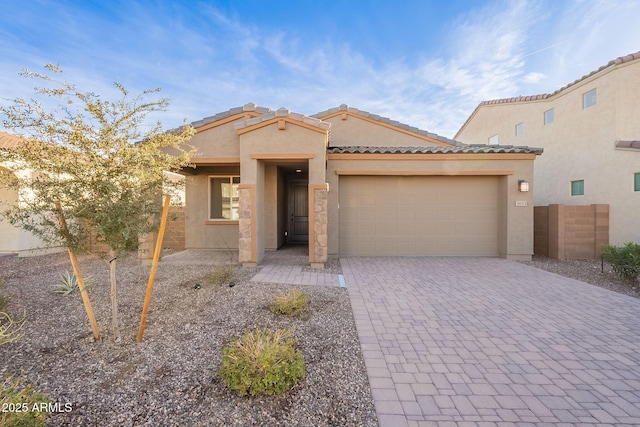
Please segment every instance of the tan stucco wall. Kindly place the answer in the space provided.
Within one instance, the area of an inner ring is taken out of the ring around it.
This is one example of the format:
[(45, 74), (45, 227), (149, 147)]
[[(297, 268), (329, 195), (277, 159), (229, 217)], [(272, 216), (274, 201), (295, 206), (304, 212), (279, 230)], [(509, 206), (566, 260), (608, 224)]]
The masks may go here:
[[(337, 255), (339, 251), (339, 173), (346, 171), (350, 173), (374, 174), (407, 173), (407, 171), (416, 171), (420, 174), (453, 175), (460, 173), (487, 175), (496, 175), (500, 170), (500, 197), (501, 203), (499, 215), (499, 246), (500, 256), (512, 259), (529, 259), (533, 251), (533, 203), (532, 192), (524, 193), (519, 192), (517, 186), (518, 180), (533, 181), (533, 159), (509, 159), (509, 155), (496, 155), (497, 159), (475, 159), (468, 157), (457, 159), (439, 160), (436, 154), (429, 160), (389, 160), (389, 156), (376, 158), (375, 154), (368, 158), (362, 154), (358, 160), (340, 159), (328, 159), (327, 179), (330, 190), (328, 194), (328, 247), (329, 255)], [(527, 207), (515, 207), (516, 200), (527, 202)]]
[(380, 123), (371, 122), (345, 113), (346, 120), (343, 120), (341, 115), (329, 118), (324, 121), (331, 123), (331, 131), (330, 146), (436, 146), (437, 144), (426, 140), (417, 136), (387, 127)]
[(197, 157), (208, 158), (235, 158), (239, 157), (239, 153), (238, 136), (234, 127), (234, 123), (245, 119), (241, 116), (236, 120), (196, 133), (191, 139), (191, 143), (197, 150)]
[(198, 249), (204, 248), (221, 249), (238, 248), (238, 225), (236, 220), (225, 224), (208, 221), (209, 181), (209, 176), (215, 173), (203, 173), (202, 175), (190, 176), (186, 176), (186, 192), (187, 208), (185, 211), (185, 245), (187, 249)]
[[(640, 242), (640, 227), (637, 223), (637, 214), (640, 210), (640, 192), (633, 192), (633, 174), (640, 172), (640, 151), (614, 150), (615, 140), (640, 140), (640, 61), (634, 61), (593, 76), (582, 81), (545, 100), (485, 105), (480, 107), (456, 136), (458, 140), (467, 143), (486, 143), (490, 136), (498, 134), (500, 144), (525, 145), (544, 148), (544, 154), (536, 162), (534, 195), (535, 205), (563, 204), (572, 205), (610, 204), (610, 243), (619, 245), (627, 241)], [(597, 104), (586, 109), (582, 109), (582, 94), (597, 87)], [(575, 180), (585, 180), (585, 196), (570, 196), (570, 183)], [(551, 108), (555, 108), (555, 122), (543, 125), (543, 112)], [(524, 123), (524, 134), (519, 137), (514, 136), (516, 123)]]

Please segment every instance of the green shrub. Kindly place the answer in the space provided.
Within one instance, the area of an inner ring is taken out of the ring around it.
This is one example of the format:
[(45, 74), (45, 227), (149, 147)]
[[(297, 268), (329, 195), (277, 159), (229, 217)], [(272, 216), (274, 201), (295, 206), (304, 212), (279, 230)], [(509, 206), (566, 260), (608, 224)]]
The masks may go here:
[(0, 346), (9, 343), (18, 339), (22, 336), (17, 333), (22, 329), (25, 322), (26, 316), (26, 312), (21, 320), (17, 321), (13, 320), (8, 313), (0, 312)]
[(48, 399), (45, 395), (34, 392), (32, 385), (24, 385), (22, 380), (6, 377), (0, 385), (0, 408), (5, 409), (0, 411), (0, 425), (16, 427), (44, 426), (47, 412), (45, 411), (34, 410), (34, 404), (49, 403)]
[(635, 281), (640, 275), (640, 245), (632, 242), (627, 242), (621, 247), (610, 245), (605, 246), (602, 251), (602, 257), (611, 265), (614, 272), (623, 278), (630, 281)]
[(230, 346), (224, 348), (220, 374), (226, 386), (237, 391), (240, 396), (261, 394), (272, 395), (281, 395), (304, 377), (305, 373), (303, 355), (296, 347), (297, 339), (291, 338), (293, 330), (278, 329), (274, 331), (267, 329), (258, 329), (252, 332), (245, 333), (242, 338), (233, 340)]
[(207, 276), (207, 280), (211, 283), (216, 285), (229, 284), (235, 281), (237, 277), (233, 264), (223, 264), (221, 265), (216, 265), (213, 272), (209, 273)]
[(296, 289), (291, 289), (286, 293), (275, 298), (270, 307), (271, 311), (276, 314), (297, 315), (307, 312), (309, 304), (309, 297), (307, 294)]

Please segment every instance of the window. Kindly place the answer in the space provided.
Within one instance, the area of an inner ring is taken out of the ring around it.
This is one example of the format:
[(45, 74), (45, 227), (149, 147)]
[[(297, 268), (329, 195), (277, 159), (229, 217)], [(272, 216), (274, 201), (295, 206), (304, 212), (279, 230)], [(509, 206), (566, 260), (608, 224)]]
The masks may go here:
[(554, 122), (555, 117), (554, 110), (553, 108), (544, 112), (544, 124), (546, 125), (551, 123)]
[(593, 89), (583, 94), (583, 109), (589, 108), (597, 103), (597, 89)]
[(635, 173), (634, 176), (634, 191), (639, 192), (640, 192), (640, 173)]
[(231, 176), (221, 177), (218, 176), (209, 178), (209, 219), (214, 220), (239, 220), (239, 196), (238, 187), (240, 182), (240, 178), (236, 176)]
[(498, 141), (499, 139), (498, 135), (494, 135), (488, 138), (488, 144), (491, 145), (498, 145)]
[(518, 137), (523, 135), (524, 131), (524, 127), (523, 123), (517, 123), (515, 127), (515, 136)]
[(571, 196), (577, 196), (584, 195), (584, 180), (578, 180), (576, 181), (572, 181), (571, 184)]

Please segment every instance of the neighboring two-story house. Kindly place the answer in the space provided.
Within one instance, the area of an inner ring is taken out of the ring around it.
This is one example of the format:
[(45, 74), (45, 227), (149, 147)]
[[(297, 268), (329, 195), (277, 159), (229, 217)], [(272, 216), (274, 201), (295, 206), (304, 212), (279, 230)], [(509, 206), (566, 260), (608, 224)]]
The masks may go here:
[(640, 51), (611, 61), (606, 65), (550, 94), (545, 94), (487, 101), (480, 103), (455, 136), (456, 140), (471, 144), (506, 144), (542, 147), (545, 153), (536, 161), (533, 188), (535, 206), (554, 204), (576, 205), (609, 204), (609, 242), (618, 245), (628, 241), (640, 242), (640, 126)]

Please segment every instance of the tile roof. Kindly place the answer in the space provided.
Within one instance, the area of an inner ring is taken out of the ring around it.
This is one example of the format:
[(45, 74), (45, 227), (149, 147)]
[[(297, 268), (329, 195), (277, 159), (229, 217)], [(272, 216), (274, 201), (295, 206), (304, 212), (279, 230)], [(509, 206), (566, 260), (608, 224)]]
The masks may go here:
[(461, 144), (460, 142), (411, 126), (394, 120), (351, 107), (346, 104), (342, 104), (338, 107), (335, 107), (318, 113), (311, 116), (311, 117), (320, 118), (339, 112), (347, 112), (373, 120), (400, 128), (414, 133), (420, 135), (435, 139), (447, 144), (456, 145), (456, 146)]
[(298, 113), (294, 113), (283, 107), (278, 109), (277, 111), (272, 111), (266, 112), (260, 116), (245, 120), (234, 124), (234, 128), (237, 130), (270, 120), (276, 118), (282, 117), (282, 118), (286, 117), (326, 130), (330, 129), (331, 124), (314, 117), (306, 116)]
[(328, 147), (327, 152), (331, 154), (482, 154), (505, 153), (535, 154), (541, 155), (544, 149), (525, 146), (501, 145), (469, 144), (460, 144), (456, 146), (432, 146), (410, 147), (387, 147), (365, 146), (354, 146)]
[(483, 101), (478, 106), (505, 103), (519, 102), (539, 100), (549, 98), (586, 79), (608, 68), (629, 62), (640, 59), (640, 51), (625, 56), (619, 57), (613, 60), (593, 71), (549, 94), (543, 94), (527, 96), (523, 96)]
[(640, 150), (640, 141), (634, 140), (630, 140), (624, 141), (620, 140), (615, 142), (615, 149), (619, 149)]
[(2, 132), (0, 130), (0, 149), (11, 149), (15, 147), (20, 143), (22, 142), (22, 138), (19, 137), (8, 133)]
[(229, 110), (202, 119), (191, 123), (194, 128), (197, 128), (205, 125), (211, 123), (224, 119), (231, 116), (245, 112), (255, 112), (261, 114), (268, 113), (272, 111), (270, 108), (257, 106), (256, 104), (252, 103), (248, 103), (243, 106), (232, 108)]

